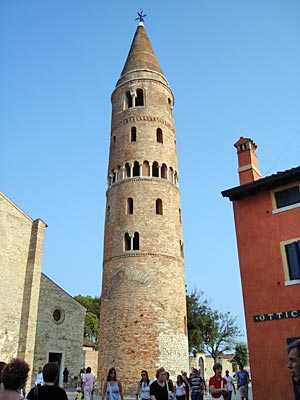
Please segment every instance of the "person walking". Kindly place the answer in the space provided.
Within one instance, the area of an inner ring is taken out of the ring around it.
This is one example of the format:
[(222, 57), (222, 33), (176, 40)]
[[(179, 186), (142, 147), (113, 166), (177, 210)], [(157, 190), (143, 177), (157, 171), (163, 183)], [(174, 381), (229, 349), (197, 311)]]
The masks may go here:
[(44, 385), (42, 387), (41, 385), (31, 389), (27, 396), (27, 400), (36, 400), (34, 399), (43, 400), (53, 400), (51, 399), (60, 400), (68, 400), (67, 394), (63, 388), (56, 386), (59, 378), (59, 366), (57, 362), (50, 362), (44, 365), (43, 370)]
[(117, 378), (116, 369), (114, 368), (110, 368), (108, 372), (107, 378), (103, 386), (103, 390), (102, 397), (104, 399), (106, 394), (106, 399), (109, 400), (123, 400), (123, 390), (121, 381)]
[(37, 373), (35, 379), (35, 386), (39, 386), (43, 385), (44, 382), (42, 370), (42, 367), (38, 367)]
[(86, 400), (90, 400), (91, 399), (93, 395), (93, 391), (95, 379), (95, 377), (91, 372), (91, 368), (89, 367), (86, 368), (86, 373), (83, 378), (83, 387), (84, 397)]
[(136, 394), (137, 398), (140, 394), (142, 400), (150, 400), (150, 386), (152, 383), (152, 382), (149, 378), (148, 373), (146, 370), (142, 370), (141, 375), (141, 379), (138, 384)]
[(63, 371), (63, 382), (64, 388), (67, 388), (68, 384), (68, 380), (69, 372), (66, 366)]
[(209, 381), (209, 389), (211, 394), (213, 398), (221, 398), (221, 395), (225, 400), (228, 392), (227, 386), (227, 382), (225, 378), (222, 378), (222, 365), (218, 363), (217, 363), (213, 365), (213, 370), (216, 374), (210, 378)]
[(186, 390), (186, 399), (189, 400), (190, 384), (190, 378), (187, 377), (187, 372), (183, 371), (181, 371), (181, 374), (184, 382), (186, 386), (185, 388)]
[(193, 368), (191, 378), (190, 376), (191, 396), (191, 400), (203, 400), (203, 396), (205, 387), (203, 378), (200, 376), (200, 372), (195, 368)]
[(175, 385), (175, 388), (176, 400), (187, 400), (186, 384), (184, 383), (182, 375), (178, 375), (174, 387)]
[(169, 395), (167, 386), (166, 381), (166, 377), (167, 377), (165, 368), (162, 367), (156, 370), (156, 380), (151, 384), (150, 389), (150, 399), (153, 400), (169, 400)]
[(228, 391), (226, 399), (231, 400), (232, 396), (232, 392), (233, 390), (235, 395), (236, 393), (236, 391), (235, 386), (233, 380), (233, 379), (229, 374), (229, 370), (227, 370), (226, 369), (224, 378), (226, 379), (227, 383), (227, 387)]
[(244, 366), (243, 364), (239, 364), (239, 370), (237, 373), (237, 388), (239, 389), (241, 400), (248, 399), (248, 391), (249, 375), (247, 371), (245, 369), (244, 371)]

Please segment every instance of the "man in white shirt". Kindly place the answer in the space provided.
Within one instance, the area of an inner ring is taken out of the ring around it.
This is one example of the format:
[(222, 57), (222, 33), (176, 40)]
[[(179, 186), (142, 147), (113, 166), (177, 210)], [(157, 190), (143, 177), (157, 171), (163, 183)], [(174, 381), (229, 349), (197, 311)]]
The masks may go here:
[(234, 389), (234, 394), (236, 394), (236, 391), (235, 386), (233, 382), (233, 378), (229, 375), (229, 371), (227, 369), (225, 372), (226, 375), (223, 377), (226, 379), (227, 383), (227, 390), (228, 388), (227, 399), (230, 400), (231, 400), (232, 396), (232, 392)]

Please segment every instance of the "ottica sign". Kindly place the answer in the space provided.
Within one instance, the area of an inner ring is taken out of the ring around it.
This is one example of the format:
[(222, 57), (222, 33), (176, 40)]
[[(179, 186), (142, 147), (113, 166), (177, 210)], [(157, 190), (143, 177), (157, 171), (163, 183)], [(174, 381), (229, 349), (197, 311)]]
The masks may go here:
[(272, 313), (256, 315), (253, 318), (255, 323), (256, 322), (262, 322), (276, 320), (286, 319), (291, 318), (295, 318), (300, 317), (300, 310), (294, 310), (290, 311), (285, 311)]

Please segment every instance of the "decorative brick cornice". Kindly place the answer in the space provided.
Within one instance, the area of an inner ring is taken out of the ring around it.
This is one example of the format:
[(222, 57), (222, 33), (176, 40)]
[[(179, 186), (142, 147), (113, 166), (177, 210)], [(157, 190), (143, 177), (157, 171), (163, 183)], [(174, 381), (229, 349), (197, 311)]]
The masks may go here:
[(133, 123), (143, 121), (153, 122), (157, 123), (157, 122), (164, 125), (170, 129), (174, 132), (174, 128), (173, 124), (170, 123), (164, 119), (160, 117), (151, 116), (147, 115), (149, 116), (131, 116), (126, 118), (122, 120), (118, 123), (112, 127), (112, 130), (118, 129), (119, 127), (129, 123)]
[(164, 178), (155, 177), (139, 176), (141, 177), (137, 176), (133, 178), (129, 177), (129, 178), (120, 179), (119, 181), (115, 182), (110, 186), (107, 188), (107, 192), (111, 190), (113, 188), (117, 187), (118, 185), (135, 182), (145, 181), (149, 182), (150, 181), (154, 182), (165, 183), (170, 185), (175, 188), (179, 191), (179, 187), (174, 183), (169, 180)]
[(113, 260), (126, 258), (135, 257), (162, 257), (175, 260), (181, 263), (183, 263), (183, 259), (181, 257), (177, 257), (166, 254), (160, 253), (144, 253), (137, 251), (127, 251), (122, 254), (118, 256), (112, 257), (103, 261), (103, 264), (106, 264)]

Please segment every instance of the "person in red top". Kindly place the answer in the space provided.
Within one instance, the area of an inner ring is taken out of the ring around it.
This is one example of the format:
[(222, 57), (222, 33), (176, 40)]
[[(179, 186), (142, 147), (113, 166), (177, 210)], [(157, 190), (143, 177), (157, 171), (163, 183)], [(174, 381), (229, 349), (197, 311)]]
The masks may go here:
[(222, 378), (222, 365), (218, 363), (213, 365), (213, 370), (216, 374), (210, 378), (209, 381), (209, 389), (211, 394), (213, 398), (221, 398), (221, 396), (226, 399), (226, 396), (228, 392), (227, 386), (227, 382), (225, 378)]

